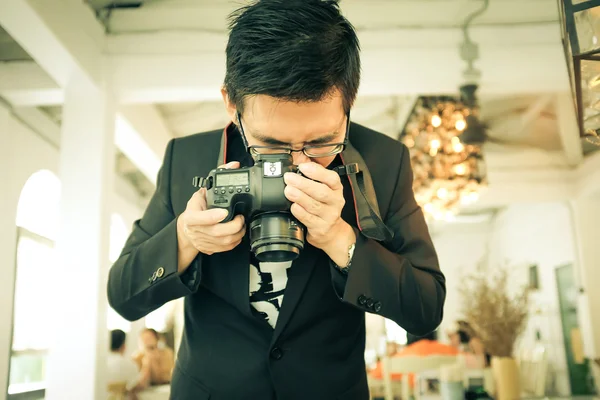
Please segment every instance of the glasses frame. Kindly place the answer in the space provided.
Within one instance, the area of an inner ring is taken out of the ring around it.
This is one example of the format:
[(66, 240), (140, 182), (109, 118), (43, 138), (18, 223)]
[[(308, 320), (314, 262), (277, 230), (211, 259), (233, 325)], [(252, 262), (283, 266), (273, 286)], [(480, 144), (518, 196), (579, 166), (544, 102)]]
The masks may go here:
[[(324, 144), (303, 146), (301, 149), (295, 150), (288, 147), (261, 145), (257, 145), (249, 146), (242, 123), (241, 113), (237, 112), (237, 118), (240, 131), (244, 144), (248, 152), (252, 155), (259, 155), (264, 154), (257, 149), (268, 149), (282, 152), (283, 153), (291, 154), (297, 152), (301, 152), (306, 156), (310, 158), (321, 158), (339, 154), (344, 151), (348, 143), (350, 124), (350, 113), (346, 112), (346, 130), (344, 140), (343, 142), (337, 142)], [(306, 153), (312, 149), (329, 147), (331, 146), (336, 146), (336, 149), (324, 154), (314, 155)]]

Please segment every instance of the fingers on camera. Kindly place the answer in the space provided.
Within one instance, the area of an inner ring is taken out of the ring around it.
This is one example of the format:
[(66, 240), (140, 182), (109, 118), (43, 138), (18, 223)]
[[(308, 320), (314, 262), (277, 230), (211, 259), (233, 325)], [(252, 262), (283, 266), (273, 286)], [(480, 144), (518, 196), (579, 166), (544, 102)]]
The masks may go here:
[(240, 167), (240, 163), (237, 161), (232, 161), (225, 164), (221, 165), (217, 168), (234, 169), (238, 168)]

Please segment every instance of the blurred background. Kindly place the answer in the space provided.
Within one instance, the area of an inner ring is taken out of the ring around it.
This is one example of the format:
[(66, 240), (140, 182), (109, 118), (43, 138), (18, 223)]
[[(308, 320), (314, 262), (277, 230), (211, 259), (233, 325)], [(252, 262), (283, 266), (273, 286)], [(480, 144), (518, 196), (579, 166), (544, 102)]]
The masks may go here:
[[(451, 390), (477, 397), (517, 398), (594, 396), (600, 384), (600, 292), (593, 287), (600, 282), (600, 156), (598, 150), (600, 61), (595, 59), (600, 29), (600, 1), (587, 0), (342, 0), (341, 9), (358, 31), (362, 49), (363, 78), (351, 119), (403, 142), (410, 148), (415, 175), (414, 192), (426, 214), (448, 288), (443, 324), (431, 337), (417, 339), (378, 315), (368, 315), (366, 359), (373, 398), (452, 398)], [(126, 322), (108, 307), (105, 291), (109, 266), (116, 260), (135, 220), (140, 218), (152, 193), (167, 142), (173, 138), (225, 127), (228, 121), (219, 93), (225, 70), (226, 16), (245, 1), (205, 0), (0, 0), (0, 270), (0, 399), (91, 399), (122, 395), (106, 361), (116, 353), (129, 361), (150, 344), (176, 356), (183, 323), (182, 300), (169, 303), (141, 320)], [(168, 399), (168, 384), (150, 384), (137, 396), (148, 399)]]

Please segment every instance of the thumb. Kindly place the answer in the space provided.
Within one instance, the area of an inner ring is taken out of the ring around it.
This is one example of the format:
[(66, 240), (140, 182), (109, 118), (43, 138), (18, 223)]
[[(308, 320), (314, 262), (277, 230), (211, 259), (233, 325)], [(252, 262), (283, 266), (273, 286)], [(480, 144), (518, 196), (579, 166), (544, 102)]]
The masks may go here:
[(240, 165), (239, 161), (231, 161), (226, 164), (219, 166), (219, 168), (232, 169), (236, 169), (240, 167)]
[(207, 209), (206, 192), (206, 188), (203, 187), (194, 193), (188, 202), (186, 209), (194, 211), (203, 211)]
[(228, 214), (228, 210), (221, 208), (215, 208), (197, 212), (191, 213), (188, 217), (188, 224), (191, 226), (210, 226), (218, 224), (226, 218)]

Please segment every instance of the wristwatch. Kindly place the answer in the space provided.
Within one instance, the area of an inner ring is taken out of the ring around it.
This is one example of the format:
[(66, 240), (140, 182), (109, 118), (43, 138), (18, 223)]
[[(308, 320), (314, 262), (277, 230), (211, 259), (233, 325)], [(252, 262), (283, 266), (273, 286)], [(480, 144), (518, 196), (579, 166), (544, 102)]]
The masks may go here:
[(335, 263), (332, 263), (338, 271), (340, 271), (342, 274), (347, 275), (352, 262), (353, 254), (354, 256), (355, 247), (355, 243), (352, 243), (348, 248), (348, 260), (347, 264), (343, 267), (339, 266)]

